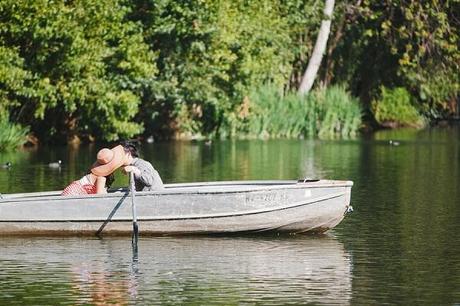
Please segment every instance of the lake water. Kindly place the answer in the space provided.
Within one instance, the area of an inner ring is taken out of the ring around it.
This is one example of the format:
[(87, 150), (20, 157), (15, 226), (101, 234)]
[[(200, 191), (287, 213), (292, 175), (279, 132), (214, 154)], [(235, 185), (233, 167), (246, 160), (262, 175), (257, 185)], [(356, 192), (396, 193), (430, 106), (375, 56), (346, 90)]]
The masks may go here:
[[(252, 305), (317, 304), (360, 305), (383, 304), (416, 305), (460, 305), (460, 126), (415, 130), (384, 131), (357, 140), (341, 141), (278, 140), (262, 141), (216, 141), (209, 145), (199, 142), (167, 142), (142, 145), (143, 156), (154, 164), (166, 182), (267, 179), (294, 179), (306, 177), (353, 180), (352, 202), (355, 212), (347, 217), (339, 226), (325, 235), (316, 236), (174, 237), (141, 237), (137, 256), (132, 252), (130, 238), (0, 238), (0, 305), (115, 304), (189, 304)], [(0, 192), (5, 193), (60, 189), (73, 180), (82, 176), (92, 162), (99, 146), (83, 146), (78, 148), (56, 147), (0, 154), (0, 165), (10, 160), (13, 164), (10, 170), (0, 169)], [(62, 169), (50, 169), (47, 164), (58, 159), (63, 161)], [(115, 185), (126, 186), (127, 178), (118, 173)], [(389, 140), (398, 141), (398, 145), (390, 145)]]

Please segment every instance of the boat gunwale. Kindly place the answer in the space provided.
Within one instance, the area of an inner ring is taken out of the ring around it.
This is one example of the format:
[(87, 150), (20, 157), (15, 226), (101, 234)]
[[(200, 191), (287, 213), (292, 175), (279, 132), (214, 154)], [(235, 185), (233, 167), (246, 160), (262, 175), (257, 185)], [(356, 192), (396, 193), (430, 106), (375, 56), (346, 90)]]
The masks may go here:
[[(333, 187), (353, 187), (353, 181), (327, 180), (321, 180), (313, 182), (301, 182), (290, 180), (268, 181), (259, 180), (257, 181), (227, 181), (207, 182), (183, 183), (165, 184), (165, 189), (157, 191), (142, 191), (136, 192), (136, 197), (172, 195), (186, 195), (231, 194), (288, 189), (322, 188)], [(32, 193), (0, 194), (0, 204), (5, 203), (17, 202), (46, 201), (79, 200), (89, 200), (105, 198), (119, 198), (125, 196), (129, 193), (128, 189), (122, 187), (112, 192), (105, 194), (86, 195), (66, 196), (64, 197), (60, 195), (61, 191), (53, 191)], [(205, 189), (207, 187), (236, 187), (253, 186), (253, 188), (245, 189), (213, 190)], [(201, 187), (205, 190), (196, 190)], [(185, 190), (189, 188), (195, 188), (190, 190)]]

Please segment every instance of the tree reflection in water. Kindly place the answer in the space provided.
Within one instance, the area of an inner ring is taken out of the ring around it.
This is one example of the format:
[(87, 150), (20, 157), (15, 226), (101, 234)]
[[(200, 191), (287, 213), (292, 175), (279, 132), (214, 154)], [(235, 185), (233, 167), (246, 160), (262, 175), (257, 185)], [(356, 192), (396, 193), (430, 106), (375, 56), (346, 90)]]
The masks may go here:
[[(202, 237), (170, 238), (143, 237), (139, 242), (139, 261), (132, 253), (129, 238), (106, 238), (102, 240), (80, 239), (29, 239), (24, 243), (17, 239), (6, 239), (0, 243), (3, 251), (0, 257), (4, 269), (0, 276), (0, 280), (6, 282), (3, 289), (10, 292), (10, 287), (22, 283), (23, 287), (44, 285), (42, 290), (47, 291), (36, 302), (52, 302), (46, 296), (59, 296), (62, 303), (117, 304), (129, 304), (137, 300), (148, 304), (161, 302), (170, 304), (191, 303), (197, 304), (218, 303), (228, 304), (243, 303), (262, 303), (268, 299), (282, 303), (307, 303), (348, 304), (351, 298), (351, 259), (341, 243), (329, 236), (313, 237), (226, 237), (206, 238)], [(27, 292), (17, 293), (15, 298), (27, 304)], [(49, 286), (50, 282), (66, 283), (70, 286)], [(35, 270), (32, 277), (26, 277), (23, 270)], [(55, 267), (51, 270), (42, 263), (51, 263)], [(11, 277), (17, 278), (14, 282), (5, 281)], [(55, 273), (51, 279), (47, 272)]]

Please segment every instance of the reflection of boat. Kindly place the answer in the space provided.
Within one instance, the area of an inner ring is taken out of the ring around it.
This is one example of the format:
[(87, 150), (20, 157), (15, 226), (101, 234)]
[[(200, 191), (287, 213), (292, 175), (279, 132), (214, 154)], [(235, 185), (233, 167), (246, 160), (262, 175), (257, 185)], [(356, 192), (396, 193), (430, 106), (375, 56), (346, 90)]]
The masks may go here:
[[(121, 298), (125, 301), (136, 299), (147, 305), (162, 303), (167, 304), (220, 304), (224, 305), (245, 304), (335, 304), (346, 305), (350, 303), (352, 290), (351, 257), (340, 242), (331, 236), (311, 237), (302, 236), (285, 238), (261, 237), (231, 237), (227, 238), (205, 237), (184, 238), (170, 237), (140, 238), (138, 258), (133, 261), (129, 238), (88, 239), (77, 238), (61, 239), (26, 238), (22, 239), (7, 238), (0, 240), (0, 261), (5, 279), (14, 279), (11, 289), (2, 288), (4, 295), (18, 292), (18, 283), (23, 285), (45, 283), (53, 296), (59, 296), (63, 304), (94, 304), (94, 297)], [(57, 284), (65, 283), (72, 286), (52, 286), (53, 282)]]
[[(165, 190), (157, 192), (136, 192), (136, 203), (138, 220), (141, 234), (187, 234), (276, 231), (293, 233), (310, 231), (323, 232), (335, 226), (342, 220), (349, 206), (352, 181), (330, 181), (322, 180), (313, 182), (277, 181), (252, 181), (175, 184), (166, 185)], [(103, 228), (106, 234), (129, 234), (132, 230), (130, 201), (126, 190), (120, 190), (104, 195), (63, 197), (57, 192), (51, 192), (3, 195), (0, 201), (0, 235), (39, 234), (65, 235), (80, 234), (93, 234)]]

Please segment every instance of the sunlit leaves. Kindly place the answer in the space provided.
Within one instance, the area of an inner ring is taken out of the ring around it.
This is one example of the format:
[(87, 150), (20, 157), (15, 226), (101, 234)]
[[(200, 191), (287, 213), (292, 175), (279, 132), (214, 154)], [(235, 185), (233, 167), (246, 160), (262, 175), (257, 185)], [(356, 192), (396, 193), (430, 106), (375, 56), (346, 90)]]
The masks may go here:
[[(44, 0), (29, 2), (21, 2), (6, 0), (0, 3), (0, 41), (3, 45), (0, 50), (0, 58), (13, 55), (8, 66), (0, 68), (1, 99), (7, 101), (6, 109), (18, 120), (26, 122), (37, 119), (34, 123), (34, 131), (43, 136), (49, 136), (48, 129), (57, 127), (63, 138), (69, 133), (89, 136), (98, 139), (113, 140), (123, 136), (132, 136), (142, 131), (142, 126), (132, 121), (137, 112), (144, 88), (149, 87), (157, 72), (155, 64), (156, 56), (145, 43), (141, 26), (125, 18), (130, 9), (120, 1), (79, 1), (69, 2)], [(12, 72), (16, 72), (17, 77), (7, 76)]]

